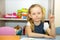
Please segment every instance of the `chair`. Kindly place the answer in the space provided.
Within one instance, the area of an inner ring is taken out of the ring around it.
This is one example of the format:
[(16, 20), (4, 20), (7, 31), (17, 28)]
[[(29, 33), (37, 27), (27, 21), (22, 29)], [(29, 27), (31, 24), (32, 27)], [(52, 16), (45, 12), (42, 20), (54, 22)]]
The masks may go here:
[(59, 33), (60, 30), (60, 27), (56, 27), (56, 34), (59, 35), (60, 35), (60, 31)]
[(14, 29), (14, 28), (6, 26), (7, 27), (0, 27), (0, 40), (20, 40), (20, 36), (16, 35), (16, 33)]
[(0, 35), (16, 35), (16, 33), (14, 29), (15, 28), (10, 27), (0, 27)]

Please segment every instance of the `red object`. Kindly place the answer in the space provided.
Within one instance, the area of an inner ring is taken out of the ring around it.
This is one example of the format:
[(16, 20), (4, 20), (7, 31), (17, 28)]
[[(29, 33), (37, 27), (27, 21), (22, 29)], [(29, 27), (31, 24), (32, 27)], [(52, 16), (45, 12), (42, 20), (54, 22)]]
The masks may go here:
[(5, 13), (4, 18), (17, 18), (16, 13), (12, 13), (14, 14), (6, 14)]
[(23, 16), (17, 16), (17, 18), (21, 18)]
[(26, 25), (23, 29), (23, 35), (25, 35), (25, 31)]
[(13, 15), (16, 16), (16, 13), (14, 11)]

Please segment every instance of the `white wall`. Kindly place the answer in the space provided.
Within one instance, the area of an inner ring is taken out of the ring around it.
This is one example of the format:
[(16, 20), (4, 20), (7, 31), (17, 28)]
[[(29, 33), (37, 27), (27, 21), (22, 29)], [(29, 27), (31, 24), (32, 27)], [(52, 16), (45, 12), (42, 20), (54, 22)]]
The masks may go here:
[[(33, 4), (39, 4), (42, 5), (45, 9), (46, 7), (46, 15), (47, 13), (46, 18), (48, 18), (48, 0), (5, 0), (5, 9), (6, 13), (11, 13), (15, 12), (19, 9), (24, 8), (28, 8)], [(6, 22), (5, 24), (6, 26), (10, 26), (15, 27), (16, 25), (20, 25), (21, 27), (27, 24), (25, 23), (27, 22)]]
[[(7, 14), (8, 13), (16, 12), (16, 10), (23, 8), (28, 8), (31, 4), (35, 4), (36, 3), (40, 4), (46, 8), (47, 8), (46, 10), (48, 10), (48, 5), (48, 0), (7, 0), (3, 1), (5, 0), (0, 0), (0, 12), (2, 9), (4, 14), (5, 10)], [(54, 10), (55, 18), (55, 26), (58, 27), (60, 26), (60, 0), (54, 0), (55, 2)], [(7, 24), (6, 22), (6, 25), (10, 25), (12, 24)], [(48, 13), (48, 12), (47, 11), (47, 13)]]
[(60, 26), (60, 0), (55, 0), (55, 7), (54, 5), (55, 9), (55, 13), (54, 11), (55, 15), (55, 26), (58, 27)]
[[(13, 12), (16, 12), (18, 9), (21, 9), (21, 8), (29, 8), (32, 4), (39, 4), (46, 8), (46, 11), (47, 11), (46, 13), (47, 15), (46, 16), (48, 15), (48, 0), (7, 0), (5, 1), (5, 4), (6, 5), (5, 8), (6, 8), (6, 13), (13, 13)], [(47, 18), (47, 17), (46, 18)]]

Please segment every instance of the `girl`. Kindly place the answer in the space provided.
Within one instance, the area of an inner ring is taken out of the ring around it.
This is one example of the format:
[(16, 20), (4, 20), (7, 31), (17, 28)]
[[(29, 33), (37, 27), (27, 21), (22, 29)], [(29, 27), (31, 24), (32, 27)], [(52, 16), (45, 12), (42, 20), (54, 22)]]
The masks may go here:
[[(44, 18), (45, 16), (42, 6), (38, 5), (39, 4), (35, 4), (31, 6), (28, 11), (28, 15), (27, 20), (28, 20), (26, 30), (27, 35), (30, 37), (41, 37), (50, 38), (54, 38), (55, 37), (55, 33), (54, 20), (54, 16), (49, 16), (49, 22), (51, 26), (51, 28), (49, 28), (49, 26), (47, 22), (44, 22)], [(46, 33), (46, 32), (49, 34), (48, 36)], [(51, 19), (51, 17), (52, 17), (52, 18)]]

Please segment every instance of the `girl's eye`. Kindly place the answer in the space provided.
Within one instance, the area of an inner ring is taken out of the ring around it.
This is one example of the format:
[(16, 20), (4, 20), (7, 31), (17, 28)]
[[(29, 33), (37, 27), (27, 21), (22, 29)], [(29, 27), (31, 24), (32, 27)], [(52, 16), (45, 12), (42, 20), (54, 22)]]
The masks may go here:
[(37, 13), (40, 14), (40, 12)]
[(32, 13), (32, 15), (35, 15), (35, 13)]

